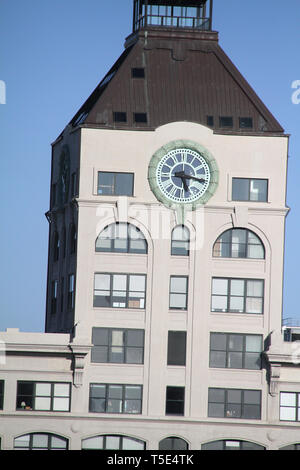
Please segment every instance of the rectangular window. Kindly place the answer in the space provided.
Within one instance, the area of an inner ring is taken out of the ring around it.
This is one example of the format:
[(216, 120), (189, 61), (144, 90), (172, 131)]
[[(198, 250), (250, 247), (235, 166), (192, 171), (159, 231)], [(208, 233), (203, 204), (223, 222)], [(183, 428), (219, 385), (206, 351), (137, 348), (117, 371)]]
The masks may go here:
[(142, 414), (142, 385), (130, 385), (108, 384), (91, 384), (90, 387), (89, 411), (99, 413), (112, 413), (135, 414)]
[(4, 394), (4, 381), (2, 380), (0, 380), (0, 410), (3, 410)]
[(96, 363), (116, 363), (139, 364), (143, 364), (144, 358), (144, 330), (138, 329), (96, 328), (92, 328), (92, 343), (93, 345), (91, 357), (91, 362)]
[(23, 381), (17, 383), (17, 399), (16, 410), (23, 410), (46, 411), (57, 411), (66, 412), (70, 411), (71, 383), (35, 382)]
[(168, 348), (167, 365), (186, 366), (186, 331), (168, 331)]
[(253, 119), (250, 117), (243, 117), (239, 118), (239, 125), (240, 129), (248, 129), (253, 127)]
[(75, 301), (75, 276), (74, 274), (70, 274), (68, 278), (68, 310), (72, 310), (74, 309)]
[(185, 387), (167, 386), (166, 391), (166, 415), (179, 415), (184, 416), (184, 407), (185, 391)]
[(106, 195), (129, 196), (133, 196), (134, 178), (134, 173), (127, 173), (105, 172), (98, 172), (98, 184), (97, 195)]
[(139, 123), (147, 123), (147, 113), (134, 113), (134, 122)]
[(288, 392), (280, 392), (280, 421), (300, 421), (300, 393)]
[(240, 201), (263, 202), (268, 202), (268, 179), (236, 178), (232, 178), (232, 201)]
[(57, 280), (53, 280), (51, 286), (51, 314), (56, 314), (57, 310), (57, 306), (58, 288), (58, 282)]
[(220, 116), (222, 117), (219, 117), (219, 127), (222, 128), (232, 128), (233, 126), (233, 117), (224, 116)]
[(261, 391), (257, 390), (226, 389), (217, 388), (209, 388), (208, 397), (208, 417), (225, 418), (258, 419), (261, 419)]
[(134, 274), (103, 274), (97, 273), (95, 274), (94, 291), (94, 307), (121, 308), (145, 309), (146, 291), (146, 275)]
[(259, 279), (240, 279), (218, 278), (213, 278), (212, 283), (212, 293), (211, 310), (214, 312), (228, 312), (239, 313), (262, 314), (264, 306), (264, 281)]
[(209, 366), (213, 368), (222, 368), (245, 369), (259, 370), (261, 367), (262, 337), (261, 335), (255, 335), (223, 333), (210, 333), (210, 362)]
[(77, 172), (73, 172), (71, 176), (71, 197), (75, 197), (77, 194)]
[(126, 112), (113, 112), (113, 118), (114, 122), (118, 122), (122, 123), (127, 122), (127, 116)]
[(170, 280), (169, 309), (174, 309), (185, 310), (187, 309), (188, 287), (188, 276), (171, 276)]
[(136, 67), (131, 69), (132, 73), (132, 78), (145, 78), (145, 69), (140, 67)]
[(212, 127), (214, 127), (214, 117), (212, 116), (207, 116), (207, 126)]

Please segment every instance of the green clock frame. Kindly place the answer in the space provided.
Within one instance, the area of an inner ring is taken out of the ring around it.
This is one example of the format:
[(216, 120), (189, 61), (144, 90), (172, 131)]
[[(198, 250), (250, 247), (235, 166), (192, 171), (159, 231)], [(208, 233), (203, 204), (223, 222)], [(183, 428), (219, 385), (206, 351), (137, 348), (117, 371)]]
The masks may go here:
[[(170, 209), (187, 211), (191, 210), (195, 210), (200, 206), (204, 206), (216, 192), (219, 182), (219, 170), (215, 159), (211, 153), (203, 146), (193, 141), (187, 140), (175, 140), (164, 145), (159, 149), (155, 153), (152, 157), (148, 169), (148, 180), (151, 190), (159, 202), (160, 202)], [(210, 182), (208, 187), (204, 194), (194, 201), (185, 203), (183, 202), (175, 202), (166, 197), (161, 191), (158, 185), (156, 176), (157, 168), (162, 158), (169, 152), (176, 149), (184, 149), (182, 148), (194, 151), (201, 155), (205, 160), (209, 168), (210, 174)]]

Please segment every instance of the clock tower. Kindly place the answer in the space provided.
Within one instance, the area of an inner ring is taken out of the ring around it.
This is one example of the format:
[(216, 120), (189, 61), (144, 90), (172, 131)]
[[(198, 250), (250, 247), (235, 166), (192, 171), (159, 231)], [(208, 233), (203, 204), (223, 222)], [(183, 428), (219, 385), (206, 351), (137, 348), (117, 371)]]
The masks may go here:
[[(133, 32), (126, 38), (123, 52), (52, 145), (51, 203), (46, 217), (50, 220), (46, 333), (72, 333), (72, 344), (89, 344), (92, 352), (86, 357), (81, 393), (90, 394), (90, 413), (105, 413), (105, 426), (110, 435), (130, 435), (151, 448), (197, 448), (227, 436), (264, 447), (261, 422), (267, 420), (272, 401), (269, 396), (269, 379), (262, 357), (265, 341), (272, 330), (281, 330), (281, 321), (284, 230), (287, 210), (285, 198), (288, 138), (280, 125), (222, 49), (212, 21), (213, 0), (133, 0)], [(118, 403), (113, 396), (114, 385), (123, 396)], [(120, 413), (117, 427), (110, 413)], [(94, 420), (92, 426), (95, 436), (100, 433)], [(242, 424), (238, 431), (231, 424), (235, 422)]]

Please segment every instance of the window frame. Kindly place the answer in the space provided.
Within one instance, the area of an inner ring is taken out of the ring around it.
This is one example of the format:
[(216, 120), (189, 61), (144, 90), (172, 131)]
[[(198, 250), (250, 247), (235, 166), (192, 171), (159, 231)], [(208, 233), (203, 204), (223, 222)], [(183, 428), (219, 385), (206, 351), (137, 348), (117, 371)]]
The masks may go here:
[[(97, 184), (96, 186), (97, 190), (96, 192), (97, 196), (104, 197), (112, 197), (119, 196), (134, 197), (135, 179), (135, 174), (134, 172), (110, 171), (97, 171)], [(130, 194), (127, 194), (116, 192), (116, 177), (121, 175), (129, 175), (132, 177)], [(103, 194), (99, 193), (99, 189), (101, 186), (99, 183), (99, 176), (102, 174), (111, 174), (113, 177), (113, 182), (111, 186), (107, 185), (101, 185), (104, 187), (108, 187), (112, 188), (112, 192), (109, 194)]]
[[(29, 405), (26, 407), (18, 406), (18, 401), (27, 396), (19, 393), (19, 387), (23, 384), (30, 384), (33, 386), (33, 390), (32, 395), (28, 395), (28, 398), (32, 400), (32, 407), (30, 407), (29, 411), (42, 412), (67, 413), (71, 411), (71, 382), (61, 382), (31, 381), (21, 380), (17, 382), (16, 405), (16, 411), (28, 411)], [(55, 398), (68, 398), (68, 410), (61, 410), (53, 409), (54, 403)], [(49, 409), (35, 409), (35, 400), (40, 397), (45, 398), (50, 398), (50, 405)], [(69, 396), (59, 395), (55, 395), (55, 385), (69, 385)], [(50, 395), (37, 395), (36, 391), (37, 385), (41, 385), (39, 384), (50, 385)]]
[[(167, 359), (167, 366), (176, 366), (185, 367), (186, 365), (187, 340), (187, 332), (179, 330), (175, 331), (176, 330), (168, 330), (168, 336)], [(172, 352), (174, 349), (180, 352), (180, 360), (176, 361), (172, 357)], [(180, 344), (178, 347), (178, 340)], [(178, 339), (179, 336), (179, 340)]]
[[(261, 178), (241, 177), (232, 177), (231, 198), (232, 201), (242, 202), (261, 203), (265, 203), (269, 202), (269, 179), (267, 178)], [(266, 190), (265, 199), (263, 200), (257, 200), (251, 199), (251, 182), (254, 181), (265, 181), (266, 183)], [(234, 199), (233, 196), (234, 187), (234, 183), (236, 180), (240, 180), (239, 181), (243, 180), (248, 182), (248, 199)]]
[[(145, 310), (146, 308), (147, 280), (147, 275), (140, 273), (109, 273), (105, 272), (101, 273), (97, 272), (94, 275), (94, 293), (93, 308), (105, 308), (122, 309)], [(126, 290), (122, 290), (118, 289), (117, 292), (125, 293), (125, 296), (121, 297), (126, 305), (123, 307), (119, 305), (114, 306), (113, 303), (115, 289), (113, 288), (114, 276), (126, 276)], [(130, 290), (130, 281), (133, 276), (144, 278), (144, 291)], [(139, 298), (144, 300), (144, 307), (139, 307), (129, 306), (129, 302), (133, 299), (130, 297), (130, 293), (134, 293), (134, 291), (145, 295)], [(99, 276), (109, 276), (109, 289), (95, 289), (96, 279), (97, 274)], [(109, 305), (103, 305), (97, 306), (95, 301), (97, 297), (104, 297), (109, 299)], [(103, 296), (95, 295), (96, 291), (108, 292), (110, 295)]]
[[(261, 354), (263, 350), (263, 335), (250, 334), (244, 333), (232, 333), (214, 332), (210, 332), (210, 344), (209, 367), (214, 368), (248, 370), (261, 370), (262, 366), (262, 356)], [(261, 352), (246, 351), (247, 344), (247, 337), (256, 337), (260, 338), (261, 342)], [(245, 367), (246, 357), (250, 354), (259, 354), (260, 358), (260, 367), (256, 368), (251, 368)], [(226, 349), (212, 349), (212, 335), (219, 336), (225, 336), (226, 344)], [(212, 352), (218, 352), (222, 353), (225, 357), (225, 366), (216, 366), (212, 365)], [(229, 367), (230, 353), (239, 353), (242, 358), (242, 367)], [(231, 349), (229, 344), (231, 336), (242, 337), (242, 350)]]
[[(125, 435), (111, 434), (99, 434), (101, 435), (96, 435), (89, 438), (83, 439), (81, 444), (82, 450), (126, 450), (123, 447), (124, 440), (126, 440), (133, 441), (138, 443), (142, 446), (143, 444), (143, 450), (147, 449), (146, 448), (146, 442), (140, 439), (134, 438), (130, 436)], [(85, 448), (83, 447), (84, 443), (85, 442), (93, 439), (100, 438), (98, 437), (103, 438), (103, 445), (100, 449), (99, 447), (95, 448)], [(109, 437), (119, 438), (119, 448), (117, 449), (108, 449), (106, 448), (107, 444), (107, 438), (111, 438)]]
[[(29, 433), (18, 436), (14, 439), (14, 449), (25, 450), (45, 450), (45, 448), (43, 447), (33, 447), (33, 442), (34, 436), (39, 435), (43, 435), (48, 437), (48, 441), (47, 450), (68, 450), (69, 446), (69, 440), (63, 436), (56, 434), (52, 433), (40, 432), (32, 432), (34, 433)], [(24, 436), (29, 436), (29, 447), (21, 446), (16, 447), (15, 444), (15, 440), (22, 437), (26, 437)], [(52, 447), (52, 438), (57, 438), (65, 442), (66, 446), (65, 448)]]
[[(106, 414), (119, 414), (138, 415), (142, 414), (143, 396), (143, 385), (139, 384), (100, 383), (96, 383), (92, 382), (94, 383), (90, 383), (89, 394), (89, 412), (93, 413)], [(116, 400), (121, 403), (122, 411), (113, 411), (109, 410), (109, 401), (114, 400), (110, 395), (110, 387), (121, 387), (121, 398)], [(127, 388), (131, 387), (139, 388), (140, 398), (130, 399), (126, 397)], [(101, 386), (105, 387), (105, 397), (92, 397), (92, 390), (93, 386)], [(105, 404), (105, 411), (96, 411), (92, 409), (92, 400), (103, 400)], [(129, 412), (131, 411), (126, 411), (126, 403), (132, 400), (139, 402), (139, 411)]]
[[(219, 259), (217, 258), (239, 259), (243, 259), (247, 260), (251, 259), (256, 260), (265, 260), (266, 255), (265, 251), (265, 247), (262, 241), (258, 235), (254, 232), (246, 228), (233, 228), (226, 230), (222, 233), (218, 237), (213, 246), (213, 257)], [(250, 251), (248, 250), (252, 246), (261, 246), (263, 250), (263, 257), (255, 257), (249, 256)], [(245, 239), (246, 239), (245, 243), (233, 242), (234, 231), (245, 231)], [(222, 251), (220, 248), (220, 255), (214, 253), (218, 251), (217, 244), (219, 241), (223, 244), (228, 246), (228, 252), (229, 252), (228, 256), (222, 256), (221, 251)], [(235, 244), (238, 248), (239, 253), (240, 246), (244, 246), (246, 256), (233, 256), (233, 248)], [(259, 240), (260, 244), (251, 243), (251, 238), (249, 244), (249, 236), (253, 235)], [(220, 239), (226, 234), (230, 234), (230, 242), (225, 242)]]
[[(139, 228), (132, 224), (128, 222), (115, 222), (104, 227), (99, 234), (96, 240), (95, 247), (95, 253), (118, 253), (135, 254), (139, 254), (143, 255), (148, 254), (148, 243), (143, 233)], [(105, 248), (97, 247), (97, 243), (100, 238), (102, 233), (110, 227), (114, 232), (114, 237), (108, 238), (107, 239), (110, 243), (110, 248)], [(116, 225), (127, 225), (127, 238), (115, 238), (116, 230)], [(145, 247), (144, 251), (132, 248), (132, 241), (136, 240), (143, 240)], [(115, 243), (116, 240), (126, 240), (126, 249), (116, 248)], [(141, 237), (136, 239), (130, 236), (130, 229), (134, 229), (141, 234)]]
[[(165, 411), (165, 415), (168, 416), (184, 416), (185, 414), (185, 387), (183, 386), (166, 386), (166, 392)], [(168, 393), (172, 392), (170, 391), (175, 391), (175, 388), (178, 392), (180, 390), (182, 393), (182, 397), (176, 399), (168, 397)], [(168, 411), (169, 406), (174, 404), (176, 403), (180, 410), (177, 412), (172, 412)]]
[[(145, 329), (131, 328), (125, 329), (121, 328), (92, 327), (92, 343), (93, 345), (91, 353), (91, 363), (112, 364), (129, 364), (144, 365), (145, 340)], [(117, 346), (113, 344), (113, 333), (114, 331), (123, 333), (123, 344), (118, 346), (118, 348), (123, 350), (121, 351), (123, 360), (119, 361), (113, 360), (112, 352), (113, 354), (112, 348), (116, 348)], [(128, 333), (133, 331), (142, 333), (142, 346), (137, 346), (128, 342)], [(133, 349), (140, 353), (141, 361), (137, 362), (128, 361), (128, 349)], [(101, 330), (107, 337), (107, 343), (95, 344), (95, 339), (96, 330)], [(95, 361), (93, 355), (96, 347), (102, 348), (102, 354), (106, 356), (106, 361)]]
[[(190, 254), (190, 232), (189, 228), (184, 225), (177, 225), (172, 229), (171, 236), (171, 256), (187, 256), (187, 258)], [(184, 232), (185, 231), (188, 236), (187, 240), (180, 239), (178, 238), (174, 238), (174, 233), (176, 229), (181, 228)], [(180, 248), (186, 252), (184, 253), (175, 253), (176, 248), (174, 247), (174, 243), (179, 243), (186, 244), (188, 248)]]
[[(188, 309), (188, 302), (189, 282), (189, 276), (187, 275), (172, 275), (170, 276), (169, 287), (169, 310), (187, 311)], [(186, 279), (186, 291), (185, 293), (171, 290), (172, 283), (172, 279)], [(185, 295), (185, 306), (183, 307), (175, 307), (171, 305), (171, 296), (176, 294), (179, 295)]]
[[(262, 396), (262, 391), (255, 389), (237, 389), (229, 388), (213, 387), (209, 387), (208, 392), (208, 417), (213, 418), (238, 419), (261, 420)], [(259, 417), (250, 418), (244, 416), (245, 410), (245, 406), (251, 405), (259, 407)], [(260, 396), (259, 404), (245, 403), (245, 392), (258, 392)], [(210, 414), (210, 405), (214, 404), (223, 404), (224, 408), (224, 416), (218, 416)], [(215, 390), (224, 391), (224, 402), (218, 401), (210, 401), (210, 391)], [(233, 391), (233, 392), (241, 392), (241, 402), (230, 402), (228, 399), (228, 394)], [(240, 416), (229, 415), (232, 411), (229, 409), (231, 405), (240, 406)]]
[[(174, 451), (183, 450), (189, 450), (189, 446), (188, 442), (184, 439), (176, 436), (169, 436), (159, 441), (159, 450), (170, 450)], [(182, 448), (176, 447), (176, 443), (180, 443), (178, 442), (186, 444), (184, 449)], [(166, 446), (166, 448), (162, 445), (167, 442), (166, 441), (171, 444), (170, 446)]]
[[(283, 422), (299, 422), (300, 420), (300, 392), (282, 391), (280, 391), (279, 408), (279, 420)], [(295, 395), (295, 405), (293, 406), (282, 405), (282, 395), (284, 394)], [(295, 413), (295, 419), (282, 419), (281, 416), (282, 411), (287, 408), (292, 409), (293, 409)]]
[[(239, 443), (239, 449), (237, 450), (265, 450), (267, 449), (263, 446), (250, 441), (228, 438), (230, 439), (223, 439), (212, 441), (202, 444), (201, 449), (201, 450), (232, 450), (226, 448), (226, 443), (230, 442), (234, 442)], [(208, 448), (208, 449), (205, 447), (211, 445), (215, 444), (218, 444), (219, 442), (222, 446), (222, 449), (218, 449)], [(245, 445), (249, 444), (253, 446), (254, 448), (255, 449), (247, 448), (244, 449)]]
[[(230, 313), (246, 315), (264, 315), (265, 297), (265, 279), (249, 278), (240, 278), (218, 277), (212, 277), (211, 292), (211, 312), (216, 313)], [(253, 281), (260, 281), (262, 285), (262, 297), (256, 296), (247, 296), (247, 289), (248, 283)], [(214, 294), (213, 289), (213, 280), (227, 280), (227, 294)], [(261, 299), (261, 312), (247, 312), (247, 299), (255, 299)], [(244, 281), (244, 289), (243, 296), (231, 295), (231, 289), (232, 281)], [(226, 295), (227, 301), (226, 311), (219, 309), (213, 309), (213, 297), (225, 297)], [(235, 297), (243, 297), (243, 311), (241, 312), (234, 309), (230, 310), (230, 304), (231, 298)]]

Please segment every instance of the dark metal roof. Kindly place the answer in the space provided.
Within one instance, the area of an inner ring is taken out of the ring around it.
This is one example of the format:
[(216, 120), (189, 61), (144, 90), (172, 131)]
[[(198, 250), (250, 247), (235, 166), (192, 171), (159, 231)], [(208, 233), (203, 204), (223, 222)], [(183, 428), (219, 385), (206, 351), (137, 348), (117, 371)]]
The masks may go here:
[[(241, 133), (262, 133), (266, 135), (282, 133), (283, 129), (230, 60), (218, 44), (218, 35), (214, 32), (191, 32), (172, 29), (165, 31), (161, 29), (147, 28), (128, 38), (129, 46), (110, 70), (72, 120), (70, 124), (106, 128), (141, 129), (152, 130), (164, 124), (176, 121), (189, 121), (207, 125), (207, 116), (213, 116), (215, 132)], [(239, 118), (252, 117), (253, 125), (252, 129), (239, 129)], [(233, 127), (222, 129), (219, 125), (220, 116), (233, 117)], [(145, 78), (132, 78), (131, 70), (136, 67), (145, 69)], [(126, 113), (126, 122), (114, 122), (114, 113)], [(146, 122), (135, 122), (134, 113), (146, 113)]]

